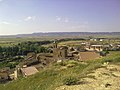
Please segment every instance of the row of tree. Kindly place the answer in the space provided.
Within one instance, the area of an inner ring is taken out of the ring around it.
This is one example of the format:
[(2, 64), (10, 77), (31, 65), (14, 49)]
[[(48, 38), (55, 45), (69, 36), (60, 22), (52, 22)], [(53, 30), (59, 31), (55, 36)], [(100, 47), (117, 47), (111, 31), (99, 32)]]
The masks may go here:
[(32, 42), (28, 41), (30, 42), (24, 42), (20, 43), (17, 45), (5, 47), (1, 47), (0, 45), (0, 58), (5, 57), (14, 56), (21, 55), (25, 55), (30, 52), (43, 53), (43, 52), (46, 53), (51, 51), (47, 48), (40, 45), (51, 43), (49, 42), (51, 41), (46, 41), (36, 42)]

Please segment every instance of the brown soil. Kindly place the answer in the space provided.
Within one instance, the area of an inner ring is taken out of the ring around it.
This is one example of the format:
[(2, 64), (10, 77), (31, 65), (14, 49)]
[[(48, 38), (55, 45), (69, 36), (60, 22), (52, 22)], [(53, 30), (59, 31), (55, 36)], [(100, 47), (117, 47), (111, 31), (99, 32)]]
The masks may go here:
[(107, 65), (107, 66), (103, 68), (99, 68), (93, 71), (93, 73), (88, 74), (87, 77), (82, 79), (82, 82), (85, 82), (78, 85), (66, 86), (67, 85), (61, 86), (55, 89), (56, 90), (120, 90), (120, 66), (118, 65)]

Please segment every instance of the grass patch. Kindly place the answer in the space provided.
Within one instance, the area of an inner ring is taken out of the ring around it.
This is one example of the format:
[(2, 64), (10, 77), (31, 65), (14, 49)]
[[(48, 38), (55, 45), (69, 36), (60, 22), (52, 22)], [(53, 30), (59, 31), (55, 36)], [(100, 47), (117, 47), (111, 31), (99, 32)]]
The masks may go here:
[(75, 85), (79, 84), (79, 79), (77, 77), (73, 76), (68, 76), (70, 77), (66, 77), (63, 81), (63, 84), (66, 85)]

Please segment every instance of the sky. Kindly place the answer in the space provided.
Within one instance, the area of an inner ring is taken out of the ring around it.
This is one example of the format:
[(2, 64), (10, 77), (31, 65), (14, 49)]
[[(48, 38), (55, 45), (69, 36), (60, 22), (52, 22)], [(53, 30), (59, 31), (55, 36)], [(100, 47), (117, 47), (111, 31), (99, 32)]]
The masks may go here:
[(0, 0), (0, 35), (8, 35), (21, 34), (25, 34), (41, 32), (120, 32), (120, 0)]

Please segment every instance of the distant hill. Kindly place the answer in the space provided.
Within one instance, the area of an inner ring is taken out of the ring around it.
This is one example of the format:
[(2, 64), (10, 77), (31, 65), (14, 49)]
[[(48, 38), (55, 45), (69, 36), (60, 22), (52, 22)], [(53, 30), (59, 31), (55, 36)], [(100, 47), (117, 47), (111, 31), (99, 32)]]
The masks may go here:
[(22, 34), (12, 35), (8, 35), (0, 36), (1, 37), (37, 37), (46, 36), (51, 37), (52, 35), (52, 37), (56, 36), (60, 37), (58, 36), (62, 37), (63, 36), (68, 37), (72, 36), (70, 37), (74, 37), (78, 36), (76, 37), (81, 36), (120, 36), (120, 32), (50, 32), (46, 33), (48, 32), (44, 33), (40, 32), (41, 33), (37, 32), (39, 33), (26, 34)]

